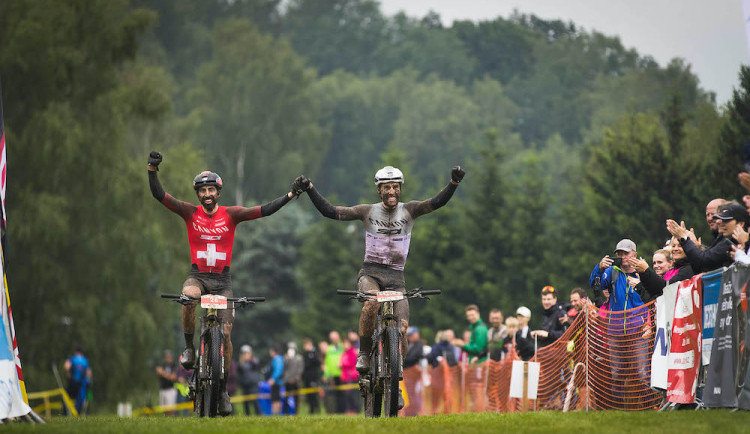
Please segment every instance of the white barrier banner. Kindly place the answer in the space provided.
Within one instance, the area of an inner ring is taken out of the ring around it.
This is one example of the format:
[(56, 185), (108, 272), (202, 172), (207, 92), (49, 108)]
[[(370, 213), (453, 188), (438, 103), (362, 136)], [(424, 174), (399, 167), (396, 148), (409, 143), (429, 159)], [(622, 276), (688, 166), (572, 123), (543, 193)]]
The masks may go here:
[(656, 334), (651, 365), (651, 387), (665, 390), (667, 389), (669, 364), (668, 361), (670, 349), (672, 321), (679, 282), (666, 286), (662, 295), (656, 299)]
[(517, 360), (513, 362), (511, 374), (510, 391), (509, 396), (512, 398), (523, 398), (524, 380), (524, 365), (528, 363), (527, 398), (530, 399), (536, 399), (537, 395), (540, 373), (540, 363), (534, 362), (525, 362)]

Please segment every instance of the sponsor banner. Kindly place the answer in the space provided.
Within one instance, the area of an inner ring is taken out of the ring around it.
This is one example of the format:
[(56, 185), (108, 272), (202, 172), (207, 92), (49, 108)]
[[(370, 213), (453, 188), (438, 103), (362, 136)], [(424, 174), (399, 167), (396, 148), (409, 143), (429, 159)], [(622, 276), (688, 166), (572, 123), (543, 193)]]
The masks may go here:
[(701, 342), (702, 305), (701, 300), (701, 274), (690, 279), (680, 282), (676, 299), (670, 349), (668, 359), (667, 398), (669, 402), (690, 404), (694, 402), (700, 362)]
[(32, 411), (25, 401), (21, 381), (19, 363), (15, 349), (12, 330), (12, 318), (9, 303), (5, 277), (2, 265), (4, 261), (0, 260), (0, 277), (3, 283), (0, 287), (0, 321), (4, 329), (0, 332), (0, 419), (23, 416)]
[(656, 299), (656, 312), (655, 316), (656, 326), (656, 333), (651, 364), (651, 387), (666, 390), (669, 365), (668, 360), (671, 338), (671, 327), (674, 315), (674, 310), (679, 282), (665, 286), (663, 294)]
[(750, 410), (750, 347), (748, 347), (750, 339), (750, 315), (748, 315), (748, 298), (750, 274), (750, 267), (735, 265), (734, 267), (740, 276), (734, 276), (735, 281), (734, 285), (739, 287), (739, 303), (737, 311), (738, 318), (736, 322), (738, 330), (738, 342), (741, 344), (738, 350), (738, 367), (736, 376), (735, 389), (738, 393), (738, 407), (745, 410)]
[(0, 320), (3, 330), (0, 330), (0, 419), (23, 416), (32, 411), (27, 403), (17, 344), (15, 337), (15, 333), (9, 295), (5, 273), (5, 250), (6, 222), (6, 173), (7, 165), (2, 102), (1, 98), (2, 90), (0, 85), (0, 209), (1, 213), (0, 224), (1, 231), (0, 238), (1, 253), (0, 262), (0, 278), (3, 282), (0, 286)]
[(720, 295), (722, 291), (722, 276), (726, 268), (721, 269), (710, 273), (704, 273), (702, 278), (703, 318), (702, 363), (704, 366), (709, 364), (711, 357), (711, 349), (713, 344), (718, 306)]
[(743, 314), (740, 314), (740, 307), (741, 295), (750, 276), (750, 268), (734, 266), (723, 273), (717, 314), (713, 345), (710, 357), (710, 362), (706, 371), (706, 383), (703, 395), (704, 404), (708, 407), (736, 407), (738, 393), (737, 384), (739, 363), (740, 335), (744, 333)]

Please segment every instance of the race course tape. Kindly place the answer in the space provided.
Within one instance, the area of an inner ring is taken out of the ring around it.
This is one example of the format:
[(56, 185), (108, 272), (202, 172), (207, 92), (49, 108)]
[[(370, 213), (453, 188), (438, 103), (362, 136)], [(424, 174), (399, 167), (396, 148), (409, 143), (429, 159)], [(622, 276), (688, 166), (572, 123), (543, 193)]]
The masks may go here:
[[(133, 411), (133, 416), (150, 415), (182, 410), (193, 410), (193, 402), (189, 401), (184, 403), (168, 406), (164, 406), (146, 407)], [(283, 397), (314, 394), (332, 390), (348, 390), (359, 389), (358, 383), (338, 385), (324, 388), (318, 387), (305, 388), (296, 390), (297, 391), (282, 394)], [(271, 399), (271, 393), (260, 393), (254, 394), (240, 395), (231, 397), (230, 402), (237, 403), (248, 401), (252, 401), (260, 399)]]

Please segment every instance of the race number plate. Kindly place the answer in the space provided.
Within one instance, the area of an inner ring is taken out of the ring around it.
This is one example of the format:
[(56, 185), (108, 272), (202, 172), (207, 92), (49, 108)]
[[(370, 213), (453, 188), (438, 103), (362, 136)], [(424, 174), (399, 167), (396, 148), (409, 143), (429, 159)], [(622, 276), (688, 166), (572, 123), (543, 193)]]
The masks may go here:
[(395, 291), (381, 291), (376, 294), (376, 298), (377, 302), (393, 302), (405, 299), (405, 297), (403, 293)]
[(227, 309), (227, 298), (223, 296), (219, 295), (212, 295), (210, 294), (201, 296), (201, 307), (205, 309)]

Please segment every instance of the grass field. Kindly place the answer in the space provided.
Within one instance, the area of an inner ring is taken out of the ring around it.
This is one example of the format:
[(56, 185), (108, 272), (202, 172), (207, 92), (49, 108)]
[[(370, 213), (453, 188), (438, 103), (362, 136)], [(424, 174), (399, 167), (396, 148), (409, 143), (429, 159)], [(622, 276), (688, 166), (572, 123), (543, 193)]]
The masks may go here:
[(63, 433), (163, 433), (187, 434), (198, 433), (333, 433), (420, 433), (431, 434), (448, 433), (453, 434), (477, 432), (482, 433), (509, 432), (514, 433), (537, 432), (571, 433), (594, 432), (632, 433), (636, 432), (665, 434), (670, 433), (750, 433), (750, 412), (731, 412), (720, 410), (708, 411), (678, 411), (665, 413), (649, 412), (576, 412), (572, 413), (542, 412), (519, 414), (469, 414), (390, 419), (367, 420), (360, 416), (311, 416), (289, 417), (235, 417), (212, 419), (151, 417), (124, 419), (114, 417), (90, 417), (78, 420), (70, 418), (55, 418), (45, 425), (17, 424), (2, 427), (0, 431), (6, 432)]

